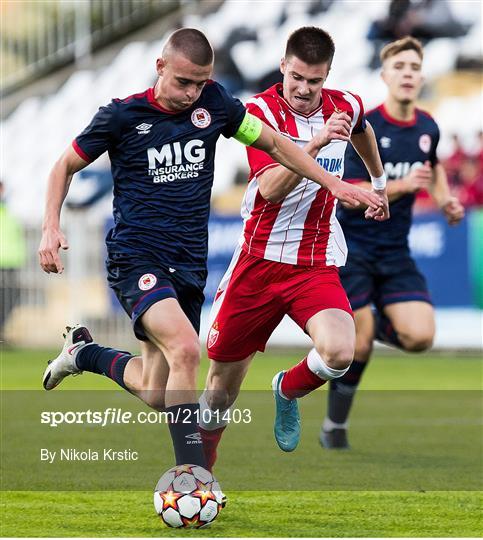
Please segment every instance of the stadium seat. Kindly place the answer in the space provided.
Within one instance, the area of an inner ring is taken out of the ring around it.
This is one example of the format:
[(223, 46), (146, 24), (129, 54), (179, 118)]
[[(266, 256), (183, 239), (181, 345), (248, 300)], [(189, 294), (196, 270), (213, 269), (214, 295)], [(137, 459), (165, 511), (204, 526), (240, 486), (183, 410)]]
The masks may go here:
[[(164, 42), (163, 37), (153, 42), (134, 41), (123, 47), (113, 61), (98, 70), (80, 70), (73, 73), (57, 92), (46, 98), (33, 97), (25, 100), (0, 126), (4, 134), (5, 150), (0, 170), (16, 212), (28, 221), (40, 221), (43, 209), (38, 203), (45, 190), (47, 176), (52, 163), (79, 131), (83, 129), (99, 106), (114, 97), (124, 97), (144, 90), (155, 82), (155, 58), (160, 54)], [(215, 48), (221, 48), (234, 29), (247, 28), (258, 39), (235, 42), (231, 50), (232, 58), (248, 86), (247, 95), (252, 93), (249, 87), (271, 73), (277, 70), (287, 34), (300, 25), (317, 25), (330, 29), (336, 43), (336, 55), (327, 86), (349, 89), (360, 94), (368, 110), (379, 103), (384, 97), (384, 87), (380, 81), (378, 71), (372, 71), (367, 67), (373, 50), (365, 37), (371, 22), (386, 15), (389, 1), (356, 3), (340, 0), (331, 3), (329, 9), (311, 11), (311, 2), (260, 2), (253, 0), (241, 11), (237, 2), (225, 2), (214, 12), (205, 16), (190, 14), (183, 17), (184, 26), (195, 26), (205, 31)], [(464, 38), (432, 40), (426, 47), (425, 69), (427, 80), (431, 82), (454, 68), (459, 55), (477, 58), (480, 54), (481, 22), (475, 11), (475, 4), (450, 0), (451, 8), (455, 16), (464, 23), (474, 23), (469, 32)], [(222, 151), (218, 153), (215, 177), (214, 193), (218, 194), (230, 188), (239, 169), (245, 167), (243, 147), (221, 140)], [(467, 139), (480, 129), (478, 115), (471, 115), (464, 124), (464, 131), (458, 120), (461, 100), (445, 95), (437, 105), (436, 112), (444, 133), (460, 133)], [(480, 97), (478, 91), (470, 101), (477, 108)], [(448, 146), (443, 136), (440, 149), (443, 154)], [(22, 133), (22, 145), (17, 145), (18, 133)], [(346, 18), (348, 3), (352, 17)], [(25, 147), (29, 152), (29, 160), (25, 161)], [(465, 96), (465, 111), (469, 102)], [(27, 180), (30, 189), (25, 190)], [(344, 16), (344, 25), (339, 23)]]

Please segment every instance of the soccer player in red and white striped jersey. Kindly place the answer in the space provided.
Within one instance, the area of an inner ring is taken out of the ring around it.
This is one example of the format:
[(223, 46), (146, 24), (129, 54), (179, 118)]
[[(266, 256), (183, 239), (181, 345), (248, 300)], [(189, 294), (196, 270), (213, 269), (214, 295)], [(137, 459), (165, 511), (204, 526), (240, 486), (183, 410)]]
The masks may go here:
[[(301, 362), (289, 370), (276, 375), (273, 384), (277, 408), (275, 435), (281, 450), (292, 451), (298, 443), (300, 426), (296, 400), (330, 380), (343, 375), (350, 366), (354, 351), (355, 332), (351, 307), (339, 279), (338, 267), (345, 263), (347, 252), (343, 234), (335, 216), (337, 200), (329, 191), (281, 166), (262, 151), (250, 147), (247, 151), (250, 168), (249, 184), (242, 204), (244, 227), (239, 246), (219, 287), (212, 311), (212, 323), (207, 344), (210, 367), (205, 392), (201, 398), (201, 429), (208, 465), (212, 466), (216, 458), (216, 449), (225, 425), (222, 414), (203, 414), (204, 410), (225, 410), (234, 402), (249, 364), (257, 351), (263, 351), (272, 332), (287, 313), (313, 339), (314, 347)], [(385, 202), (384, 209), (366, 210), (366, 217), (380, 221), (389, 218), (384, 173), (372, 128), (365, 122), (362, 100), (351, 92), (323, 89), (334, 54), (334, 44), (328, 33), (316, 27), (302, 27), (290, 36), (281, 66), (283, 81), (249, 100), (246, 108), (270, 127), (298, 144), (327, 171), (342, 178), (346, 145), (350, 142), (362, 157), (373, 179), (374, 190)]]
[[(248, 152), (250, 171), (249, 185), (242, 205), (242, 215), (245, 221), (244, 225), (242, 249), (249, 254), (268, 260), (290, 264), (314, 266), (341, 266), (345, 263), (346, 249), (343, 234), (335, 216), (336, 199), (330, 192), (305, 179), (297, 183), (289, 193), (285, 188), (279, 192), (272, 193), (266, 184), (276, 182), (278, 174), (284, 172), (273, 159), (264, 152), (251, 148)], [(362, 102), (359, 97), (347, 92), (322, 89), (320, 102), (316, 109), (305, 114), (294, 109), (284, 97), (282, 84), (277, 84), (248, 101), (247, 110), (275, 129), (302, 145), (312, 144), (314, 157), (323, 168), (335, 175), (342, 176), (346, 142), (342, 139), (332, 141), (313, 136), (334, 125), (334, 134), (348, 137), (349, 133), (358, 134), (363, 132), (365, 127)]]

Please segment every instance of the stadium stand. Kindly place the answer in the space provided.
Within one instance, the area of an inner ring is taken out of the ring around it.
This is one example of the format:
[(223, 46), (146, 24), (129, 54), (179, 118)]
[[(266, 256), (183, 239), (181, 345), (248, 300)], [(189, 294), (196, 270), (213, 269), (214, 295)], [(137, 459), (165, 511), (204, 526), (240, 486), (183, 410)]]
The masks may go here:
[[(215, 77), (234, 91), (243, 100), (277, 77), (280, 54), (287, 35), (300, 25), (314, 25), (329, 29), (336, 44), (336, 57), (327, 86), (351, 89), (361, 95), (367, 110), (382, 101), (385, 92), (377, 69), (370, 69), (373, 48), (367, 36), (372, 23), (387, 14), (389, 1), (353, 3), (347, 0), (300, 2), (259, 2), (252, 0), (243, 3), (227, 1), (206, 15), (188, 14), (181, 18), (181, 25), (198, 27), (205, 32), (218, 52)], [(125, 45), (112, 62), (98, 69), (80, 68), (55, 92), (46, 97), (33, 96), (26, 99), (0, 124), (2, 135), (2, 156), (0, 174), (5, 183), (8, 207), (25, 225), (31, 254), (35, 253), (48, 173), (54, 161), (74, 137), (88, 122), (100, 104), (144, 90), (155, 81), (154, 62), (163, 45), (164, 35), (153, 41), (134, 41)], [(426, 46), (425, 70), (427, 79), (423, 105), (437, 118), (443, 133), (440, 149), (442, 158), (452, 154), (452, 136), (457, 135), (465, 152), (475, 155), (481, 143), (481, 81), (478, 73), (456, 70), (463, 65), (481, 66), (481, 17), (479, 3), (450, 0), (448, 5), (455, 20), (466, 29), (465, 34), (454, 38), (434, 38)], [(85, 268), (86, 293), (91, 298), (101, 290), (98, 280), (102, 280), (102, 258), (94, 254), (93, 239), (101, 245), (104, 223), (110, 212), (110, 202), (106, 200), (86, 212), (81, 220), (71, 219), (75, 213), (72, 209), (66, 219), (74, 255), (70, 255), (69, 264)], [(33, 254), (23, 274), (25, 288), (36, 289), (23, 303), (30, 316), (22, 318), (18, 315), (10, 325), (11, 339), (16, 340), (29, 320), (45, 315), (48, 301), (57, 305), (69, 295), (69, 281), (72, 275), (66, 277), (63, 286), (47, 284), (45, 276), (38, 276), (36, 258)], [(214, 190), (215, 204), (223, 208), (223, 199), (231, 201), (225, 206), (233, 210), (240, 198), (240, 188), (232, 190), (236, 180), (246, 172), (245, 151), (241, 145), (222, 139), (217, 157)], [(111, 333), (113, 324), (105, 315), (110, 308), (110, 301), (105, 290), (92, 307), (80, 299), (74, 315), (97, 318), (97, 328)], [(79, 182), (71, 196), (74, 202), (90, 196), (93, 188), (88, 182)], [(65, 319), (65, 312), (49, 318), (53, 331), (58, 332), (59, 323)], [(52, 335), (48, 329), (34, 339), (43, 344), (49, 343)], [(97, 262), (91, 266), (81, 262), (84, 256)], [(129, 321), (120, 323), (119, 333), (125, 332)], [(59, 308), (48, 308), (49, 313), (59, 313)], [(461, 121), (461, 111), (471, 112)]]
[[(151, 43), (135, 42), (126, 45), (110, 64), (98, 70), (83, 70), (75, 72), (56, 93), (44, 99), (30, 98), (20, 105), (1, 125), (4, 141), (4, 157), (0, 172), (5, 181), (13, 211), (28, 223), (35, 223), (41, 218), (42, 208), (38, 203), (45, 189), (45, 179), (53, 161), (66, 145), (89, 120), (100, 104), (108, 101), (113, 97), (123, 97), (144, 89), (154, 81), (154, 59), (162, 48), (163, 39)], [(184, 18), (183, 25), (198, 27), (207, 33), (216, 49), (224, 49), (226, 43), (235, 30), (245, 28), (255, 33), (256, 39), (235, 42), (229, 52), (235, 66), (242, 77), (244, 90), (237, 93), (243, 98), (260, 89), (259, 82), (276, 72), (285, 37), (294, 28), (307, 24), (330, 28), (337, 46), (336, 57), (328, 85), (335, 87), (350, 88), (362, 95), (367, 109), (379, 103), (384, 95), (384, 88), (379, 79), (378, 71), (367, 68), (371, 54), (371, 46), (366, 37), (371, 22), (383, 15), (387, 8), (387, 2), (351, 3), (351, 18), (346, 17), (347, 3), (343, 1), (331, 3), (328, 10), (309, 15), (312, 3), (267, 2), (246, 2), (246, 9), (240, 9), (238, 2), (226, 2), (215, 12), (204, 17), (189, 15)], [(439, 78), (454, 70), (460, 55), (477, 57), (481, 54), (478, 39), (481, 34), (481, 22), (476, 4), (453, 1), (450, 5), (458, 19), (466, 23), (473, 22), (467, 35), (456, 39), (444, 38), (432, 40), (426, 47), (425, 71), (428, 82), (426, 96), (427, 105), (438, 119), (446, 138), (442, 143), (441, 152), (449, 152), (450, 135), (457, 132), (466, 148), (475, 144), (474, 136), (480, 130), (479, 115), (472, 115), (463, 123), (459, 122), (458, 110), (468, 110), (472, 110), (472, 105), (480, 107), (481, 89), (475, 88), (473, 96), (430, 95)], [(218, 159), (215, 189), (215, 195), (232, 187), (238, 170), (244, 167), (244, 153), (235, 145), (221, 141), (231, 159)], [(217, 70), (216, 77), (223, 82), (231, 76)], [(19, 146), (14, 134), (22, 132), (26, 140)], [(25, 194), (24, 185), (25, 178), (29, 178), (29, 191)], [(29, 160), (21, 159), (28, 147)], [(224, 147), (219, 156), (227, 156)], [(30, 125), (26, 134), (25, 125)]]

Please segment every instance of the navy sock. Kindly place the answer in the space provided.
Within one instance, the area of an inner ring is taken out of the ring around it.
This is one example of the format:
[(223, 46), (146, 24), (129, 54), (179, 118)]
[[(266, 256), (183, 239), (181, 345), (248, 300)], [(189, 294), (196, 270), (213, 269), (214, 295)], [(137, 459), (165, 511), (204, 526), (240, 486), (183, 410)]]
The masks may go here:
[(96, 344), (91, 344), (78, 351), (76, 358), (76, 364), (79, 369), (83, 371), (87, 371), (104, 375), (110, 378), (126, 390), (129, 390), (124, 383), (124, 372), (128, 361), (134, 356), (128, 352), (116, 350), (110, 348), (102, 347)]
[(382, 342), (387, 344), (391, 344), (399, 348), (403, 348), (399, 340), (398, 335), (393, 326), (390, 320), (382, 313), (378, 312), (376, 316), (376, 339)]
[(167, 407), (166, 410), (170, 419), (169, 426), (175, 454), (176, 465), (191, 464), (198, 465), (206, 469), (207, 467), (201, 436), (198, 425), (200, 408), (198, 403), (189, 403)]
[(339, 424), (344, 424), (347, 420), (357, 388), (367, 363), (354, 360), (351, 365), (348, 371), (341, 377), (330, 381), (330, 386), (328, 402), (328, 418), (333, 422)]

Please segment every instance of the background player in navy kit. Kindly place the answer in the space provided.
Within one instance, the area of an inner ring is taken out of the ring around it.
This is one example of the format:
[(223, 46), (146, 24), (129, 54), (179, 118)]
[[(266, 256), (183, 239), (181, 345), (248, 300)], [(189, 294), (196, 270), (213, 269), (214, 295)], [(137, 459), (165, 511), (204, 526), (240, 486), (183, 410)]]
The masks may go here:
[[(434, 335), (434, 314), (425, 279), (418, 270), (409, 253), (408, 240), (415, 194), (420, 190), (427, 189), (451, 225), (458, 223), (464, 216), (464, 209), (457, 199), (450, 194), (446, 174), (436, 155), (439, 138), (438, 126), (429, 114), (416, 108), (415, 103), (423, 84), (422, 69), (423, 50), (420, 42), (413, 38), (407, 37), (387, 45), (381, 52), (382, 77), (388, 88), (388, 96), (383, 104), (365, 115), (374, 129), (388, 181), (387, 192), (391, 207), (391, 220), (375, 224), (365, 220), (361, 211), (344, 208), (340, 210), (338, 216), (347, 240), (349, 254), (346, 266), (341, 270), (341, 278), (354, 311), (356, 327), (356, 343), (354, 361), (345, 376), (331, 382), (327, 415), (321, 430), (320, 441), (326, 448), (347, 448), (347, 420), (355, 392), (371, 354), (374, 337), (407, 351), (417, 352), (426, 350), (431, 347)], [(362, 162), (352, 148), (347, 147), (345, 179), (362, 186), (370, 186), (368, 174)], [(375, 318), (370, 304), (376, 307)]]
[(55, 165), (50, 175), (42, 238), (39, 250), (41, 267), (47, 272), (61, 272), (63, 268), (58, 253), (59, 248), (67, 249), (67, 242), (59, 227), (60, 211), (73, 174), (108, 150), (111, 161), (114, 184), (114, 227), (107, 236), (109, 284), (132, 320), (135, 334), (141, 343), (141, 357), (93, 344), (88, 330), (83, 325), (68, 329), (63, 351), (45, 370), (43, 384), (47, 390), (54, 388), (69, 374), (87, 371), (106, 375), (156, 409), (165, 409), (175, 420), (170, 425), (177, 463), (205, 464), (202, 443), (198, 433), (196, 382), (200, 356), (198, 330), (206, 276), (207, 230), (216, 141), (221, 134), (262, 149), (287, 166), (325, 186), (338, 198), (350, 204), (368, 203), (377, 214), (382, 202), (378, 196), (348, 185), (326, 172), (294, 144), (263, 125), (259, 120), (248, 114), (239, 100), (233, 98), (218, 84), (210, 80), (213, 66), (213, 51), (205, 36), (196, 29), (182, 29), (172, 34), (156, 65), (159, 78), (154, 88), (122, 100), (113, 100), (107, 107), (101, 107), (89, 126), (79, 135)]

